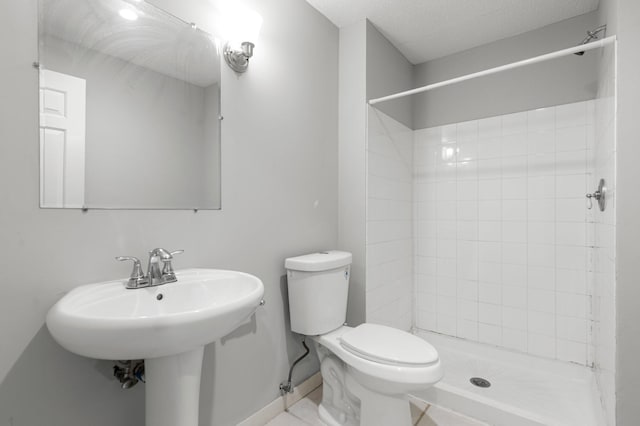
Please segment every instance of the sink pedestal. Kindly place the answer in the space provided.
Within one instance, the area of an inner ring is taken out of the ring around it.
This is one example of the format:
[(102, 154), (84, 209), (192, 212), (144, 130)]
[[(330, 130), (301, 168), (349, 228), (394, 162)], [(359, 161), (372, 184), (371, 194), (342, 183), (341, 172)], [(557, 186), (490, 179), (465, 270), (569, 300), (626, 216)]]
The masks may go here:
[(175, 355), (156, 358), (145, 359), (146, 426), (198, 426), (200, 384), (204, 347), (195, 350)]

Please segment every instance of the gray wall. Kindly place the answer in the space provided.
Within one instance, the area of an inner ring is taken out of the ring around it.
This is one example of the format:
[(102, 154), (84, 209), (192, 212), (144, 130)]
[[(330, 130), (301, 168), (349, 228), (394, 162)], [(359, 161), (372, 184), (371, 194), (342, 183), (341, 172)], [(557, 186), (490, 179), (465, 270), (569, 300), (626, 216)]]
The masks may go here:
[[(575, 55), (454, 85), (413, 96), (414, 102), (413, 128), (417, 129), (522, 111), (591, 99), (595, 97), (597, 86), (597, 56), (587, 54), (583, 56)], [(576, 45), (585, 37), (586, 31), (599, 26), (597, 12), (592, 12), (513, 37), (487, 44), (462, 52), (414, 66), (414, 88), (540, 55)]]
[(640, 67), (640, 24), (640, 2), (633, 0), (601, 0), (600, 11), (608, 26), (608, 35), (616, 34), (618, 38), (618, 65), (617, 146), (616, 227), (617, 281), (616, 285), (617, 335), (617, 352), (616, 379), (617, 401), (616, 411), (617, 425), (622, 426), (637, 425), (640, 418), (640, 406), (638, 402), (637, 386), (640, 381), (640, 369), (637, 364), (640, 357), (640, 316), (638, 308), (640, 301), (640, 289), (638, 276), (640, 229), (638, 222), (640, 215), (640, 200), (638, 194), (640, 146), (638, 142), (640, 133), (640, 122), (637, 115), (640, 110), (640, 78), (638, 78)]
[[(413, 88), (413, 66), (388, 39), (379, 32), (371, 22), (367, 21), (366, 30), (366, 99), (369, 100), (407, 90)], [(376, 105), (378, 109), (412, 129), (413, 115), (413, 102), (411, 97), (386, 102)]]
[[(31, 65), (37, 56), (36, 5), (34, 0), (11, 0), (0, 3), (0, 75), (3, 81), (0, 102), (0, 183), (3, 202), (0, 212), (0, 253), (3, 274), (0, 313), (0, 426), (138, 426), (143, 424), (143, 386), (125, 393), (109, 378), (110, 363), (75, 357), (52, 342), (44, 325), (45, 313), (65, 292), (80, 284), (128, 276), (129, 266), (113, 261), (113, 256), (123, 254), (142, 256), (154, 246), (187, 250), (175, 263), (178, 268), (201, 266), (234, 269), (254, 274), (264, 280), (266, 305), (246, 327), (206, 349), (202, 388), (201, 425), (232, 425), (278, 397), (278, 383), (285, 379), (290, 362), (301, 353), (299, 337), (289, 333), (283, 259), (289, 256), (337, 246), (337, 152), (338, 30), (306, 3), (298, 0), (246, 1), (265, 19), (248, 72), (240, 78), (224, 66), (222, 78), (222, 108), (224, 116), (222, 151), (223, 211), (119, 211), (39, 210), (38, 205), (38, 75)], [(188, 22), (199, 22), (211, 13), (205, 0), (154, 0)], [(317, 362), (310, 357), (299, 365), (293, 379), (297, 383), (317, 371)], [(295, 73), (291, 71), (291, 51), (297, 52)]]
[(353, 261), (350, 280), (347, 321), (351, 325), (357, 325), (365, 321), (365, 267), (366, 253), (365, 249), (366, 225), (366, 114), (365, 106), (366, 92), (366, 21), (361, 21), (348, 27), (340, 29), (339, 54), (339, 101), (338, 105), (339, 119), (339, 247), (352, 253)]

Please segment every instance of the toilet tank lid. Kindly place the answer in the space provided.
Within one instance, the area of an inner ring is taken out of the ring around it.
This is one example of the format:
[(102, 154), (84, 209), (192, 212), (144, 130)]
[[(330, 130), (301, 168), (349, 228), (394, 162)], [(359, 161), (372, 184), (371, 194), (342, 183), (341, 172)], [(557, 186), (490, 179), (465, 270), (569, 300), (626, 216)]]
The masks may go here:
[(345, 266), (351, 264), (352, 260), (352, 254), (348, 252), (333, 250), (293, 257), (285, 259), (285, 267), (287, 270), (306, 271), (313, 272), (329, 270)]

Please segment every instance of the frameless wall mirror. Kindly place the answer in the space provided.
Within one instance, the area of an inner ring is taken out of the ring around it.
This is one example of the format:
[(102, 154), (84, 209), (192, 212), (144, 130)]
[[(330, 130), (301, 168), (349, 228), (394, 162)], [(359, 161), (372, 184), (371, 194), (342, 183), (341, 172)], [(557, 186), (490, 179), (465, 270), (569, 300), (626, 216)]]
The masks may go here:
[(39, 53), (38, 64), (40, 79), (40, 206), (46, 208), (163, 209), (220, 209), (220, 57), (218, 45), (211, 35), (141, 0), (39, 0)]

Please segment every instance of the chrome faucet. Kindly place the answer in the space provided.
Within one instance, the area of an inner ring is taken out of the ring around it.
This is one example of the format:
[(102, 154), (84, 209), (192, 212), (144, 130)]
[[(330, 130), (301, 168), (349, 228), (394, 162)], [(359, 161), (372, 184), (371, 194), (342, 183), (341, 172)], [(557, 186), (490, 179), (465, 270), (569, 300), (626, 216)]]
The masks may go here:
[[(134, 265), (129, 279), (126, 286), (129, 289), (134, 289), (160, 285), (178, 281), (171, 263), (174, 255), (185, 252), (181, 250), (170, 252), (162, 248), (156, 248), (149, 252), (149, 258), (146, 276), (142, 271), (141, 262), (137, 257), (123, 256), (116, 257), (116, 260), (121, 261), (132, 260)], [(161, 271), (159, 263), (163, 261), (163, 267)]]

